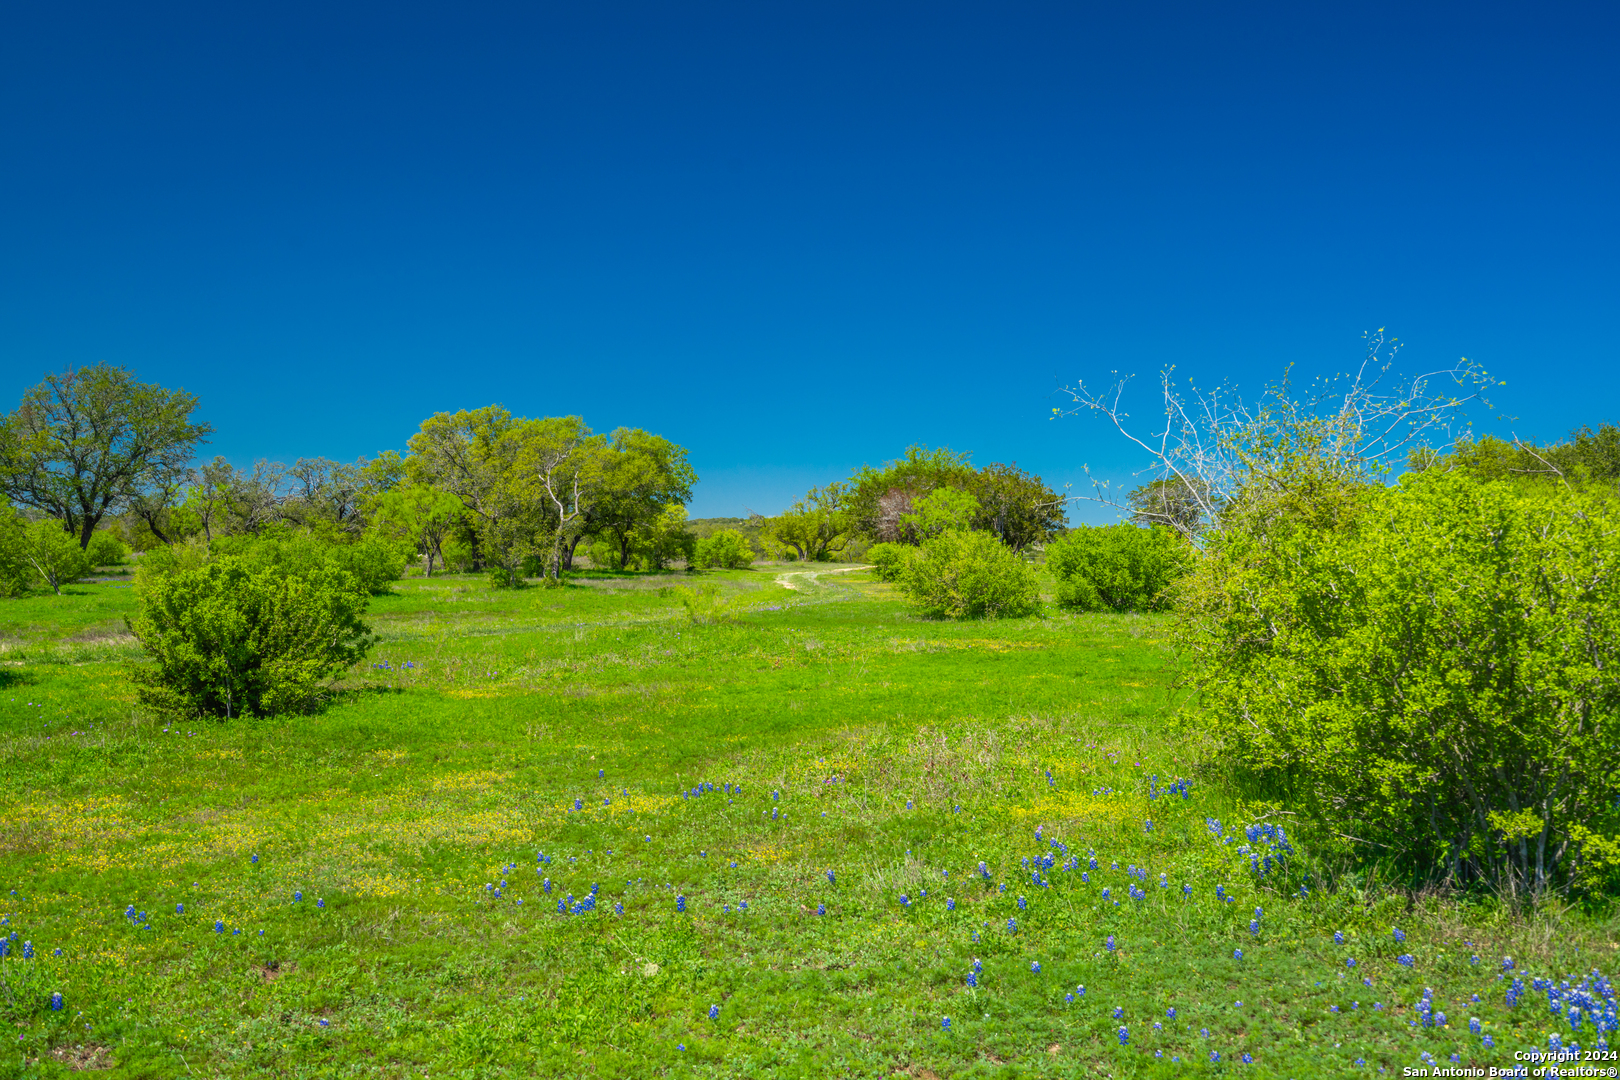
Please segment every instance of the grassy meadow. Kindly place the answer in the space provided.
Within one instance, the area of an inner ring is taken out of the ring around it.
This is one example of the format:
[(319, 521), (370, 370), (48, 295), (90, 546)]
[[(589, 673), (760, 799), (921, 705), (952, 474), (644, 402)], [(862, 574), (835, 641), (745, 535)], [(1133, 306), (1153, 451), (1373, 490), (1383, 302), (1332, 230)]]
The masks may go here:
[[(0, 910), (7, 939), (0, 1003), (18, 1038), (0, 1053), (0, 1076), (41, 1076), (95, 1068), (130, 1077), (928, 1076), (1375, 1076), (1432, 1061), (1504, 1068), (1555, 1033), (1538, 980), (1614, 972), (1617, 940), (1611, 915), (1573, 910), (1516, 914), (1491, 901), (1413, 894), (1348, 874), (1323, 888), (1290, 817), (1223, 791), (1197, 734), (1177, 722), (1177, 668), (1160, 617), (1054, 614), (1014, 621), (952, 624), (921, 619), (866, 572), (783, 566), (704, 575), (715, 592), (691, 597), (686, 575), (577, 574), (565, 588), (494, 591), (476, 577), (408, 578), (370, 606), (378, 643), (322, 715), (274, 720), (166, 723), (137, 711), (120, 666), (140, 653), (121, 622), (135, 604), (130, 586), (113, 580), (0, 603)], [(1281, 846), (1244, 836), (1245, 825), (1282, 824), (1299, 851), (1263, 875), (1250, 866)], [(1560, 1032), (1590, 1050), (1594, 1031)]]

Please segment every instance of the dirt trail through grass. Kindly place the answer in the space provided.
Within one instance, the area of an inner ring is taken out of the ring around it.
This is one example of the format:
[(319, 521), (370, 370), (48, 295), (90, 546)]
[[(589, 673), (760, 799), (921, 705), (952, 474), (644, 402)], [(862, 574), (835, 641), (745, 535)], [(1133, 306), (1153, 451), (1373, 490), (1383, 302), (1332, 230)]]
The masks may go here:
[(791, 579), (797, 577), (808, 577), (813, 584), (822, 574), (835, 574), (848, 573), (854, 571), (870, 569), (870, 567), (862, 566), (855, 566), (823, 571), (797, 571), (784, 573), (777, 576), (776, 582), (789, 590), (798, 591), (803, 591), (801, 586), (794, 583)]

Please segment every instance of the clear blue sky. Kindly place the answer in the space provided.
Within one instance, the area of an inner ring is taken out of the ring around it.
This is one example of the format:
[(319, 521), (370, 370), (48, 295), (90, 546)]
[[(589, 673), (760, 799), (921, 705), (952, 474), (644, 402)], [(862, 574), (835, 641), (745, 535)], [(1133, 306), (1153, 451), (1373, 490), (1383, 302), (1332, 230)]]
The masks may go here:
[(1018, 462), (1059, 484), (1092, 467), (1118, 477), (1141, 463), (1096, 422), (1047, 419), (1059, 383), (1164, 367), (1257, 390), (1292, 361), (1304, 372), (1334, 372), (1359, 357), (1361, 330), (1384, 325), (1408, 342), (1412, 369), (1473, 356), (1507, 381), (1483, 426), (1539, 439), (1620, 415), (1620, 12), (1613, 4), (788, 4), (73, 4), (10, 2), (0, 13), (0, 394), (7, 409), (48, 370), (103, 360), (197, 394), (227, 458), (352, 457), (402, 445), (429, 412), (500, 402), (522, 415), (581, 413), (597, 430), (640, 425), (686, 444), (701, 478), (694, 515), (776, 511), (803, 489), (921, 442)]

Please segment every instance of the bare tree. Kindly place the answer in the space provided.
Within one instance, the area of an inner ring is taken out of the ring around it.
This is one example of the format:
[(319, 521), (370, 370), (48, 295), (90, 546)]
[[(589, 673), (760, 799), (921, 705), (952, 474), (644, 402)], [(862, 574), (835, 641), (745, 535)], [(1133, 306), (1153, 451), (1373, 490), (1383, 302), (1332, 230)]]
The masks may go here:
[[(1314, 475), (1337, 481), (1364, 481), (1383, 474), (1414, 447), (1436, 437), (1449, 438), (1468, 401), (1486, 402), (1483, 393), (1495, 383), (1479, 365), (1463, 357), (1455, 366), (1407, 378), (1390, 374), (1400, 343), (1380, 329), (1363, 335), (1368, 347), (1357, 370), (1317, 381), (1296, 398), (1287, 373), (1251, 406), (1226, 384), (1210, 392), (1176, 386), (1173, 367), (1160, 374), (1163, 424), (1145, 432), (1133, 425), (1122, 401), (1130, 377), (1115, 376), (1107, 389), (1096, 393), (1081, 383), (1063, 388), (1075, 404), (1054, 410), (1054, 418), (1088, 412), (1104, 415), (1121, 435), (1145, 452), (1152, 464), (1145, 470), (1159, 480), (1172, 481), (1176, 496), (1189, 502), (1163, 521), (1195, 543), (1219, 528), (1223, 516), (1241, 493), (1274, 488), (1299, 473), (1303, 462)], [(1082, 496), (1135, 514), (1141, 511), (1116, 497), (1106, 482), (1093, 482), (1094, 496)]]

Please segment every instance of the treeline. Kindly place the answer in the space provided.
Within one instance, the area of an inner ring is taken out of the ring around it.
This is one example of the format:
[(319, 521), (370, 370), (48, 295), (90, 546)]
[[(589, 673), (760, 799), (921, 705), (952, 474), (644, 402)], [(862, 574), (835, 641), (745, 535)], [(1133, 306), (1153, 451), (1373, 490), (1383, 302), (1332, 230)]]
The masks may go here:
[(221, 556), (263, 547), (271, 560), (322, 549), (370, 588), (398, 574), (407, 558), (421, 558), (426, 574), (447, 566), (488, 572), (500, 586), (542, 574), (555, 581), (583, 547), (597, 566), (658, 568), (691, 557), (695, 541), (685, 530), (685, 507), (696, 479), (685, 449), (658, 435), (630, 427), (595, 433), (579, 417), (523, 418), (497, 406), (430, 416), (409, 440), (406, 454), (390, 451), (349, 464), (318, 457), (239, 468), (220, 458), (194, 467), (194, 456), (213, 430), (192, 420), (195, 396), (136, 381), (127, 370), (101, 365), (45, 378), (0, 425), (0, 489), (11, 504), (0, 523), (0, 580), (13, 594), (32, 580), (56, 586), (95, 565), (116, 562), (129, 547), (149, 553), (196, 543)]

